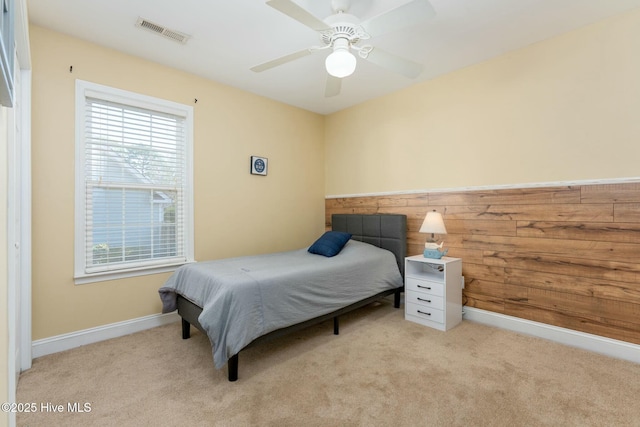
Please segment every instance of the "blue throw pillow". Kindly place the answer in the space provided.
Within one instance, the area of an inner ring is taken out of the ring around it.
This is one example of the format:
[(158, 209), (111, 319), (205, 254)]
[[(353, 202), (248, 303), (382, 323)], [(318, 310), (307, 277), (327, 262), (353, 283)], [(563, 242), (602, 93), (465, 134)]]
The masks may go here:
[(333, 257), (339, 253), (350, 239), (352, 235), (348, 233), (335, 231), (327, 231), (309, 247), (308, 252), (329, 257)]

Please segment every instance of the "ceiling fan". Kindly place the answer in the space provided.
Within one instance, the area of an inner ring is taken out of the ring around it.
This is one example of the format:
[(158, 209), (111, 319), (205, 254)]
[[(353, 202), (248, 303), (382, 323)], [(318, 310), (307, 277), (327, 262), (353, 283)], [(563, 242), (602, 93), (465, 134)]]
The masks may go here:
[(255, 66), (250, 69), (255, 72), (261, 72), (303, 57), (319, 51), (332, 50), (325, 60), (325, 65), (328, 75), (324, 96), (329, 97), (339, 95), (341, 88), (342, 78), (349, 76), (355, 71), (357, 60), (352, 51), (356, 52), (359, 57), (377, 65), (410, 78), (415, 78), (422, 72), (423, 66), (418, 63), (404, 59), (363, 42), (371, 38), (423, 22), (436, 14), (428, 0), (414, 0), (362, 22), (359, 18), (348, 13), (351, 0), (332, 0), (333, 14), (321, 20), (291, 0), (268, 0), (266, 4), (319, 33), (322, 42), (322, 46), (313, 46)]

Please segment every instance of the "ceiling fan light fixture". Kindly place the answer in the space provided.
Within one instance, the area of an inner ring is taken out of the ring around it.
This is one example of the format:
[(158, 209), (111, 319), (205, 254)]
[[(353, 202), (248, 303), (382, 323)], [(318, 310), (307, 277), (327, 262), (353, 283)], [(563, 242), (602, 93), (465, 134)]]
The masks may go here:
[(332, 76), (339, 78), (343, 78), (352, 74), (355, 70), (357, 62), (355, 56), (351, 53), (347, 47), (336, 47), (332, 53), (328, 55), (325, 61), (326, 71)]

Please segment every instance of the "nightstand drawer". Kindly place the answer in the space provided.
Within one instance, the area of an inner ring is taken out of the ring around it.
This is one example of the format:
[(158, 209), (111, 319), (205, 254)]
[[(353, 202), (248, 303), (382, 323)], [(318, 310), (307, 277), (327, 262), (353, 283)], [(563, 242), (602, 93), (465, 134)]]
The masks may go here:
[(406, 304), (406, 314), (409, 315), (418, 317), (422, 319), (427, 320), (434, 322), (440, 323), (444, 323), (444, 314), (443, 310), (436, 309), (408, 302)]
[(441, 310), (444, 310), (444, 299), (441, 297), (424, 293), (418, 292), (406, 292), (405, 294), (406, 302), (434, 308)]
[(431, 294), (431, 295), (444, 296), (444, 284), (442, 283), (435, 282), (417, 279), (410, 277), (406, 277), (406, 291), (412, 291), (425, 292)]

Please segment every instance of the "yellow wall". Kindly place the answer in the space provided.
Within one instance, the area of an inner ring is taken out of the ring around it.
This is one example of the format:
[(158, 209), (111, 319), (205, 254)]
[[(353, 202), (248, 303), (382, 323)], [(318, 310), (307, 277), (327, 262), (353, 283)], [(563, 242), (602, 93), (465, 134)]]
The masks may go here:
[[(33, 220), (33, 339), (39, 339), (161, 312), (161, 306), (157, 291), (169, 274), (161, 274), (74, 286), (74, 79), (80, 79), (194, 106), (195, 257), (199, 260), (294, 249), (307, 246), (324, 231), (324, 117), (266, 99), (186, 73), (114, 51), (32, 25), (30, 32), (33, 69), (32, 128)], [(251, 154), (269, 158), (268, 177), (249, 175), (249, 161)]]
[(326, 195), (339, 195), (410, 190), (612, 178), (639, 177), (640, 139), (640, 10), (636, 10), (414, 86), (410, 88), (331, 115), (326, 118)]

